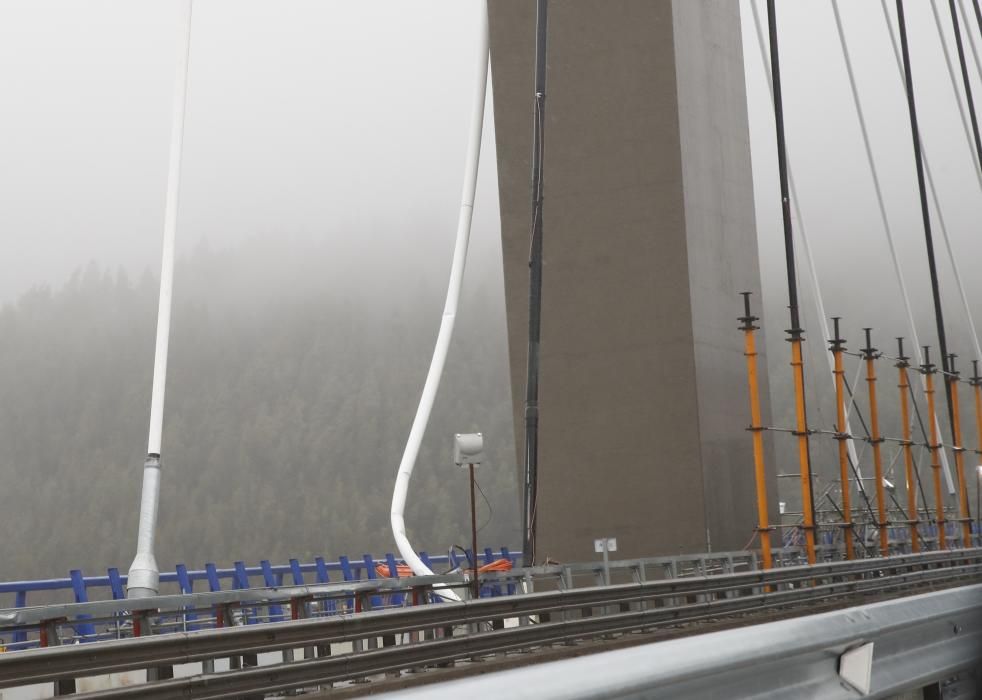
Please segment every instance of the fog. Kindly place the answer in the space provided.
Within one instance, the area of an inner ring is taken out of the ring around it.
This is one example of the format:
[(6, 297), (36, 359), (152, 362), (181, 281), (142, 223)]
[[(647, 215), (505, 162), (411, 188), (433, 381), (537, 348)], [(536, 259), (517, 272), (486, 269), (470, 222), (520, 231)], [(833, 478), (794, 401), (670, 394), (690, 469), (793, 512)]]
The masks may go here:
[[(454, 0), (352, 2), (339, 0), (197, 0), (194, 10), (178, 236), (177, 306), (164, 438), (165, 462), (160, 565), (212, 557), (277, 558), (386, 549), (388, 493), (435, 337), (454, 237), (468, 124), (477, 3)], [(0, 504), (26, 522), (0, 544), (0, 561), (16, 562), (0, 578), (46, 574), (72, 556), (85, 567), (126, 566), (131, 549), (150, 382), (155, 282), (159, 265), (179, 4), (162, 0), (0, 0), (0, 241), (7, 252), (0, 290), (8, 332), (43, 326), (50, 342), (41, 354), (35, 340), (0, 341), (15, 367), (3, 384), (25, 402), (7, 409), (9, 438), (22, 437), (0, 472)], [(779, 1), (781, 57), (790, 161), (829, 314), (845, 316), (843, 332), (856, 350), (862, 326), (875, 326), (878, 345), (892, 352), (892, 337), (908, 335), (828, 0)], [(443, 478), (450, 434), (459, 429), (485, 429), (494, 455), (488, 546), (517, 545), (514, 445), (509, 404), (493, 127), (487, 118), (459, 339), (424, 451), (428, 503), (453, 482)], [(840, 4), (889, 216), (924, 343), (936, 344), (906, 103), (879, 2)], [(921, 131), (949, 233), (976, 314), (982, 286), (974, 272), (982, 198), (928, 2), (906, 3)], [(775, 393), (785, 391), (787, 302), (772, 110), (748, 0), (741, 1), (765, 324)], [(939, 228), (935, 232), (951, 350), (970, 360), (973, 353)], [(799, 255), (803, 321), (809, 340), (810, 389), (827, 401), (828, 384), (810, 284)], [(445, 510), (418, 505), (419, 532), (428, 546), (447, 546), (445, 531), (464, 527), (464, 502), (456, 491)], [(101, 545), (54, 544), (87, 508), (115, 513), (100, 531)], [(197, 514), (229, 500), (258, 519), (224, 505), (220, 515), (166, 523), (179, 499), (194, 499)], [(193, 428), (208, 416), (227, 450), (255, 437), (255, 447), (229, 459)], [(343, 490), (364, 509), (345, 512), (345, 534), (330, 534), (342, 502), (312, 495)], [(34, 530), (25, 506), (46, 487), (49, 534)], [(68, 454), (83, 472), (70, 494), (57, 495)], [(115, 421), (113, 411), (126, 414), (109, 443), (79, 453), (79, 442), (94, 441)], [(293, 406), (291, 388), (316, 385), (322, 393), (308, 405)], [(248, 488), (289, 465), (268, 494)], [(206, 380), (238, 382), (233, 372), (251, 372), (236, 394)], [(13, 487), (28, 461), (36, 473), (31, 489)], [(954, 54), (946, 3), (937, 4), (950, 50)], [(34, 444), (22, 438), (33, 415), (42, 426)], [(264, 430), (281, 446), (259, 457)], [(312, 326), (325, 357), (310, 358)], [(40, 409), (23, 377), (37, 377)], [(105, 381), (86, 385), (98, 366), (109, 372)], [(973, 21), (964, 30), (980, 49), (982, 40)], [(979, 72), (970, 54), (976, 97), (982, 94)], [(128, 329), (110, 343), (105, 329)], [(75, 394), (61, 392), (81, 375)]]

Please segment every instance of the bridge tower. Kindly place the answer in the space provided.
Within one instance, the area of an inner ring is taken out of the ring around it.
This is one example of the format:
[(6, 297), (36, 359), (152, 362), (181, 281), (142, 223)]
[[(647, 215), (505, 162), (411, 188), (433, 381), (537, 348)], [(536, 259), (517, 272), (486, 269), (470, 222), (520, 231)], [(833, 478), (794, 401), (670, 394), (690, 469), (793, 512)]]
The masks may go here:
[[(601, 3), (554, 0), (549, 6), (545, 142), (544, 269), (541, 349), (538, 532), (537, 557), (579, 562), (592, 556), (594, 537), (616, 537), (622, 557), (743, 548), (755, 530), (755, 498), (742, 339), (736, 318), (742, 314), (739, 291), (752, 291), (759, 311), (760, 288), (739, 3), (722, 0), (607, 0)], [(492, 0), (489, 14), (506, 301), (515, 424), (521, 470), (528, 316), (531, 124), (536, 4), (527, 0)], [(768, 459), (771, 512), (776, 515), (774, 460)]]

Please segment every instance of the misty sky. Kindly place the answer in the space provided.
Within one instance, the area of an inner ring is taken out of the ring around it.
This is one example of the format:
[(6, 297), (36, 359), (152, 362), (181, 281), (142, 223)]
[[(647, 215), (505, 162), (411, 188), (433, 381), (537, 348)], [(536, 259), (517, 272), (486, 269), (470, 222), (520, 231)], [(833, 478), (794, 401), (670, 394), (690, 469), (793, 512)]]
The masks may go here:
[[(449, 263), (458, 209), (474, 71), (475, 4), (456, 0), (417, 3), (308, 0), (197, 0), (194, 7), (178, 243), (184, 252), (206, 239), (213, 248), (227, 247), (240, 238), (260, 236), (285, 245), (298, 236), (334, 240), (340, 255), (372, 277), (438, 257), (442, 270)], [(37, 282), (61, 283), (74, 269), (90, 260), (135, 271), (159, 266), (179, 3), (162, 0), (3, 0), (0, 4), (0, 96), (0, 239), (5, 243), (7, 266), (0, 278), (0, 300), (9, 301)], [(483, 159), (472, 245), (478, 259), (499, 256), (495, 158)], [(486, 129), (485, 152), (493, 153), (493, 130)]]
[[(476, 3), (460, 0), (350, 2), (338, 0), (196, 0), (194, 14), (183, 180), (178, 241), (185, 252), (205, 239), (219, 249), (245, 237), (264, 237), (277, 245), (299, 235), (328, 240), (353, 267), (369, 274), (399, 274), (400, 268), (425, 263), (444, 273), (449, 262), (461, 180), (473, 66)], [(10, 301), (34, 283), (61, 284), (71, 271), (91, 260), (136, 272), (159, 265), (178, 7), (168, 0), (0, 0), (0, 238), (6, 250), (0, 300)], [(830, 313), (847, 315), (847, 329), (875, 323), (859, 317), (865, 297), (890, 298), (896, 292), (828, 0), (778, 2), (789, 152)], [(923, 244), (904, 96), (878, 1), (840, 3), (890, 215), (926, 337), (931, 323)], [(951, 91), (928, 1), (907, 3), (922, 133), (970, 296), (977, 298), (982, 284), (967, 264), (977, 253), (975, 229), (982, 213), (982, 195)], [(771, 111), (748, 0), (742, 0), (753, 161), (766, 295), (772, 307), (786, 303)], [(483, 158), (470, 270), (500, 278), (494, 158)], [(939, 254), (951, 325), (963, 325), (939, 235)], [(488, 121), (485, 154), (493, 153), (493, 134)], [(947, 3), (937, 5), (948, 32)], [(982, 45), (974, 23), (967, 30)]]

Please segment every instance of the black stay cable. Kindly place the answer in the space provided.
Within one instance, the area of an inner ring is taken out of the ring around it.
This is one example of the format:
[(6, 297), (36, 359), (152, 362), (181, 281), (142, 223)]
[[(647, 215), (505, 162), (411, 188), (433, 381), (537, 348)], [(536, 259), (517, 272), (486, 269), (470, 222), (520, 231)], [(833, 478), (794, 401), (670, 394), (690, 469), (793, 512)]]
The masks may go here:
[(955, 434), (948, 354), (944, 323), (929, 210), (925, 184), (925, 178), (917, 118), (916, 108), (903, 0), (896, 0), (901, 49), (913, 147), (928, 262), (941, 359), (948, 411), (949, 422), (953, 443), (957, 442), (954, 438)]
[[(784, 121), (782, 87), (781, 81), (775, 6), (774, 0), (767, 0), (768, 27), (777, 147), (778, 163), (782, 208), (790, 319), (789, 339), (792, 344), (801, 343), (803, 331), (800, 325), (796, 271), (790, 201)], [(804, 438), (808, 446), (805, 452), (807, 479), (811, 496), (810, 513), (813, 528), (817, 526), (815, 511), (814, 484), (810, 446), (807, 436), (807, 414), (804, 415), (805, 432)], [(803, 393), (805, 384), (804, 379), (804, 365), (796, 369), (800, 374), (800, 380)]]
[(532, 195), (532, 219), (529, 264), (530, 272), (529, 301), (529, 323), (525, 409), (525, 443), (523, 529), (523, 560), (526, 567), (534, 564), (537, 503), (538, 463), (538, 433), (539, 357), (541, 317), (543, 229), (543, 172), (546, 71), (547, 10), (548, 0), (537, 0), (535, 60), (535, 89), (533, 111)]
[(971, 81), (969, 77), (961, 31), (955, 0), (949, 0), (949, 6), (963, 83), (963, 87), (968, 107), (978, 162), (982, 167), (982, 142), (980, 135), (978, 121), (972, 94)]

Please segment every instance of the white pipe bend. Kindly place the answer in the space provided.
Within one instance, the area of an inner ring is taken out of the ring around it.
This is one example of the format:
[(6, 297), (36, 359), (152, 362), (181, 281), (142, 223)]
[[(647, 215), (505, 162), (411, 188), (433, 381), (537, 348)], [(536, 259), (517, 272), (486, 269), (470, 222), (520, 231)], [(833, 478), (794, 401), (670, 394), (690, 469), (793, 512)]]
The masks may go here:
[[(469, 241), (481, 146), (489, 65), (489, 48), (487, 2), (483, 0), (479, 4), (479, 28), (477, 59), (477, 79), (474, 94), (464, 182), (448, 290), (438, 336), (418, 407), (396, 477), (391, 504), (390, 520), (394, 538), (400, 554), (416, 575), (429, 575), (433, 573), (418, 556), (407, 537), (404, 515), (406, 499), (412, 474), (438, 389), (453, 332)], [(447, 598), (460, 599), (450, 591), (440, 594)]]

